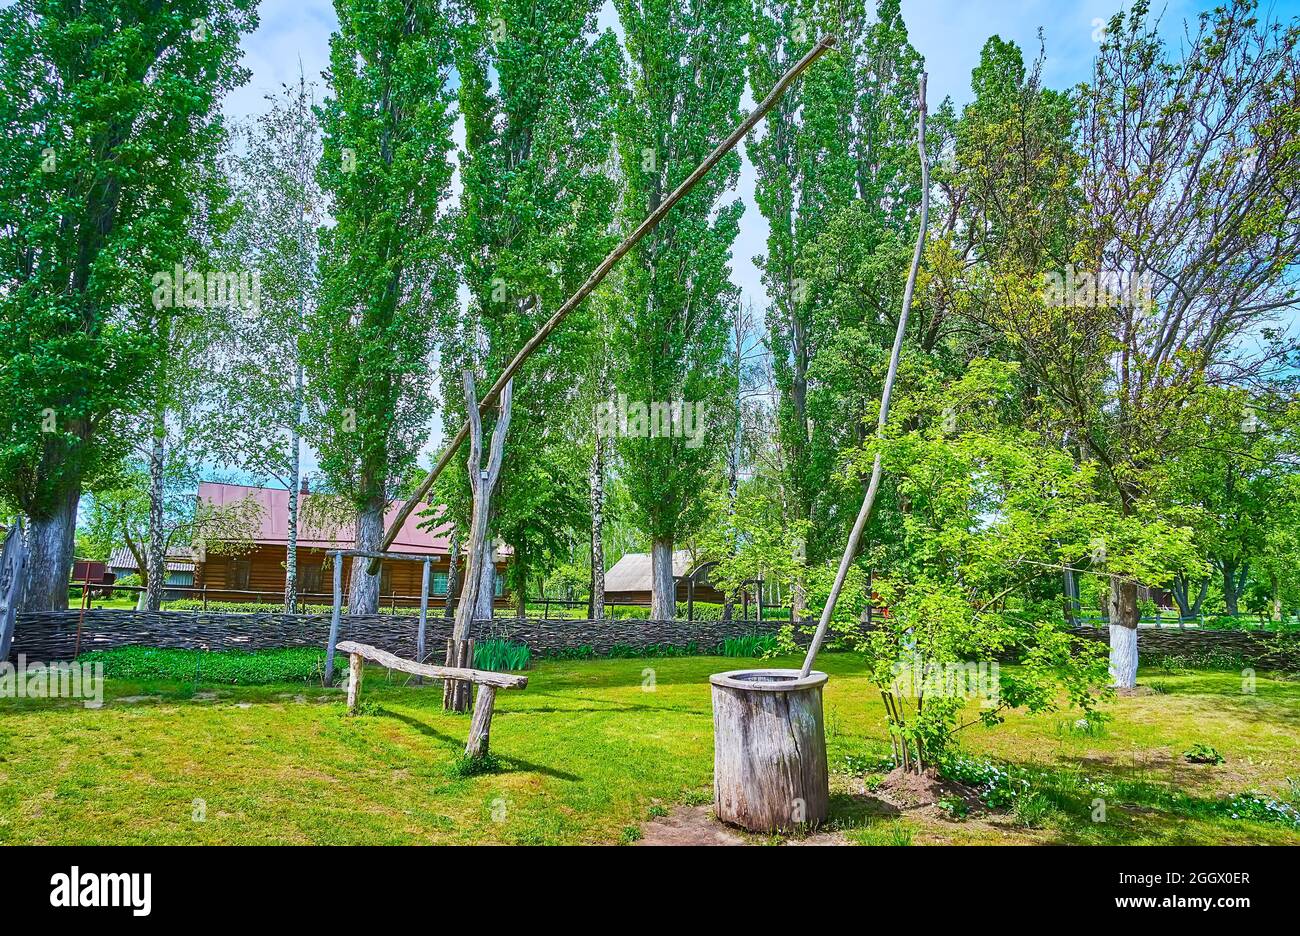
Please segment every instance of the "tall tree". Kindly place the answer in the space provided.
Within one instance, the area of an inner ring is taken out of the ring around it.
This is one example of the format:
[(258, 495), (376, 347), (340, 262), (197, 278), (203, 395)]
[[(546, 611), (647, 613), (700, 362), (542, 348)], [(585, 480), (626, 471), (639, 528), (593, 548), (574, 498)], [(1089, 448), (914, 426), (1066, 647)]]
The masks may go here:
[[(706, 512), (706, 499), (699, 496), (715, 472), (729, 435), (730, 375), (727, 365), (728, 313), (738, 297), (728, 278), (730, 254), (743, 208), (738, 201), (723, 203), (723, 196), (738, 179), (739, 157), (732, 152), (630, 253), (620, 274), (620, 308), (615, 332), (620, 354), (615, 381), (618, 391), (650, 413), (676, 409), (694, 417), (690, 432), (643, 425), (619, 436), (622, 472), (640, 521), (652, 539), (652, 618), (675, 617), (674, 544), (692, 533)], [(635, 225), (686, 177), (737, 122), (745, 72), (742, 39), (750, 24), (749, 0), (617, 0), (632, 78), (619, 114), (619, 153), (625, 181), (623, 219)]]
[(0, 357), (7, 362), (0, 375), (0, 486), (30, 519), (24, 609), (65, 608), (78, 502), (84, 486), (123, 455), (119, 431), (123, 417), (140, 409), (146, 398), (147, 377), (167, 345), (150, 301), (151, 277), (198, 253), (189, 222), (214, 189), (215, 179), (199, 170), (214, 157), (223, 137), (219, 97), (248, 77), (237, 64), (240, 35), (256, 26), (255, 0), (183, 0), (165, 5), (122, 0), (88, 5), (19, 0), (0, 11), (0, 150)]
[[(425, 442), (433, 411), (432, 358), (436, 321), (454, 303), (456, 283), (448, 256), (448, 228), (442, 210), (450, 189), (453, 110), (451, 23), (447, 3), (440, 0), (338, 0), (339, 31), (331, 37), (329, 92), (320, 110), (324, 149), (318, 178), (336, 224), (321, 231), (320, 292), (302, 339), (308, 374), (309, 435), (320, 456), (320, 466), (338, 492), (349, 498), (356, 510), (356, 547), (374, 551), (381, 545), (385, 511), (394, 487)], [(366, 573), (367, 560), (356, 560), (352, 567), (349, 603), (351, 613), (372, 613), (377, 609), (379, 576)]]
[[(1151, 511), (1161, 472), (1192, 440), (1186, 409), (1202, 384), (1245, 382), (1265, 367), (1271, 348), (1256, 353), (1248, 339), (1281, 310), (1294, 307), (1300, 264), (1300, 143), (1300, 24), (1286, 26), (1258, 19), (1252, 0), (1235, 0), (1200, 18), (1188, 41), (1176, 50), (1166, 44), (1144, 1), (1112, 19), (1090, 82), (1081, 92), (1078, 149), (1083, 159), (1081, 190), (1086, 209), (1076, 255), (1084, 284), (1101, 282), (1105, 289), (1061, 289), (1060, 281), (1050, 282), (1041, 302), (1026, 302), (1011, 325), (1017, 347), (1051, 417), (1087, 457), (1102, 466), (1103, 491), (1119, 516), (1137, 524)], [(1117, 574), (1110, 583), (1111, 669), (1117, 687), (1134, 687), (1137, 667), (1137, 581)]]
[[(458, 243), (470, 297), (468, 312), (448, 328), (441, 356), (448, 376), (470, 365), (492, 380), (556, 307), (579, 286), (609, 248), (616, 184), (608, 171), (612, 145), (614, 92), (620, 81), (620, 55), (613, 32), (596, 33), (600, 0), (469, 0), (458, 67), (466, 133)], [(589, 510), (584, 483), (587, 465), (575, 436), (587, 359), (595, 352), (590, 305), (571, 317), (530, 360), (518, 376), (511, 420), (517, 444), (507, 445), (489, 523), (496, 537), (512, 547), (509, 582), (522, 610), (530, 579), (566, 556), (575, 530), (584, 526)], [(461, 422), (466, 412), (449, 404), (445, 418)], [(486, 575), (492, 567), (490, 555), (479, 564)], [(447, 400), (459, 399), (444, 382)]]

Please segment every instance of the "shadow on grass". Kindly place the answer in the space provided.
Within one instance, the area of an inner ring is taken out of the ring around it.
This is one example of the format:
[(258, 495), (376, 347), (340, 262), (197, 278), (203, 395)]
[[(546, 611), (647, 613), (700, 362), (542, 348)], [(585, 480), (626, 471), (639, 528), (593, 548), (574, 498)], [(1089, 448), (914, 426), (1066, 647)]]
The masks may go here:
[[(376, 715), (390, 718), (403, 722), (421, 733), (453, 748), (454, 754), (458, 756), (464, 748), (465, 740), (437, 730), (430, 724), (416, 717), (382, 707), (377, 710)], [(583, 778), (577, 775), (498, 752), (494, 752), (504, 768), (496, 773), (526, 772), (539, 774), (571, 782), (580, 782)]]

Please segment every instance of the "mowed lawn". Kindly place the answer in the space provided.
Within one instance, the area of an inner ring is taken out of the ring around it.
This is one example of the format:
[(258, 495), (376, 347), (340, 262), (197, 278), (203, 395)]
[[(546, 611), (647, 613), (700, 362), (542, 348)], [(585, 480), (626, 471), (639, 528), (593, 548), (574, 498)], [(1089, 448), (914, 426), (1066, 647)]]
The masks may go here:
[[(711, 802), (712, 728), (708, 675), (750, 662), (718, 657), (539, 662), (525, 691), (499, 692), (491, 746), (502, 762), (497, 773), (460, 778), (453, 769), (468, 730), (468, 716), (442, 714), (438, 686), (407, 686), (405, 677), (371, 667), (365, 685), (365, 715), (345, 717), (341, 691), (292, 684), (245, 688), (111, 679), (100, 710), (65, 701), (0, 700), (0, 843), (443, 843), (613, 843), (633, 840), (647, 818), (678, 805)], [(879, 698), (854, 654), (836, 653), (819, 661), (832, 677), (825, 696), (834, 793), (833, 828), (849, 841), (886, 840), (883, 830), (903, 827), (913, 842), (1300, 843), (1300, 833), (1282, 824), (1232, 818), (1214, 805), (1223, 796), (1257, 789), (1284, 801), (1293, 794), (1287, 778), (1300, 779), (1300, 682), (1261, 676), (1249, 693), (1236, 673), (1143, 671), (1140, 681), (1160, 691), (1108, 704), (1112, 719), (1099, 734), (1075, 730), (1072, 715), (1013, 716), (1000, 728), (963, 731), (962, 751), (1019, 767), (1052, 794), (1054, 808), (1037, 823), (1025, 824), (1008, 812), (949, 822), (935, 812), (887, 814), (871, 796), (887, 746)], [(1215, 747), (1226, 760), (1219, 766), (1188, 764), (1182, 755), (1197, 742)], [(1098, 783), (1107, 790), (1106, 821), (1093, 820)]]

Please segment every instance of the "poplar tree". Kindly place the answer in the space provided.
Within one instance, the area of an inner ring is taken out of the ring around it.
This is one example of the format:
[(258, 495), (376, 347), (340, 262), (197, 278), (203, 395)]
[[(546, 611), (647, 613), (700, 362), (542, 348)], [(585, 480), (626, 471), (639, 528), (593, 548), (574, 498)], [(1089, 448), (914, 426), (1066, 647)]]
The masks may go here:
[[(432, 362), (436, 321), (455, 302), (455, 276), (449, 260), (448, 226), (443, 211), (450, 187), (454, 91), (451, 80), (453, 46), (448, 4), (435, 0), (337, 0), (339, 31), (332, 36), (328, 94), (320, 110), (324, 150), (318, 177), (336, 224), (321, 231), (320, 293), (316, 307), (309, 312), (303, 342), (307, 371), (309, 435), (329, 483), (356, 508), (356, 548), (377, 551), (383, 539), (385, 511), (395, 487), (426, 441), (434, 409)], [(367, 574), (368, 560), (356, 560), (351, 570), (350, 613), (373, 613), (377, 608), (380, 577)]]
[[(717, 472), (732, 422), (728, 415), (734, 396), (728, 364), (729, 311), (738, 298), (729, 278), (730, 253), (743, 209), (738, 200), (723, 200), (739, 176), (739, 156), (732, 152), (623, 260), (614, 335), (619, 352), (614, 374), (617, 390), (637, 405), (671, 407), (679, 403), (693, 407), (695, 435), (634, 432), (619, 434), (621, 470), (639, 521), (652, 540), (652, 618), (672, 619), (676, 612), (672, 560), (674, 545), (693, 533), (707, 512), (707, 498), (700, 496)], [(625, 225), (639, 224), (695, 167), (738, 122), (744, 79), (744, 37), (752, 17), (748, 0), (615, 0), (624, 31), (631, 81), (619, 114), (619, 153), (625, 184), (622, 218)]]
[[(470, 299), (468, 313), (446, 329), (442, 356), (448, 422), (464, 420), (464, 406), (452, 389), (464, 367), (473, 367), (492, 381), (534, 332), (585, 279), (611, 246), (616, 183), (610, 171), (615, 90), (621, 80), (618, 44), (612, 32), (596, 33), (600, 0), (466, 0), (468, 18), (458, 63), (466, 135), (458, 246)], [(587, 519), (586, 464), (581, 452), (578, 407), (589, 403), (580, 386), (596, 342), (590, 305), (572, 316), (527, 363), (515, 380), (510, 433), (492, 509), (491, 529), (513, 549), (509, 571), (510, 587), (523, 610), (529, 579), (570, 555), (572, 534)], [(481, 607), (490, 613), (491, 578), (485, 578)], [(489, 538), (482, 568), (489, 574), (493, 538)]]

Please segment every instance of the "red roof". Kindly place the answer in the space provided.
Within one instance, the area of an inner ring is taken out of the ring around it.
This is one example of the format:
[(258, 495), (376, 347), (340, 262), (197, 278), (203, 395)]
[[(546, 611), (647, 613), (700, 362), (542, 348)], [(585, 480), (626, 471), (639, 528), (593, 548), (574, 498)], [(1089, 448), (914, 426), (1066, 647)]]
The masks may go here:
[[(254, 538), (257, 544), (282, 545), (287, 544), (288, 510), (288, 490), (211, 482), (200, 482), (198, 497), (219, 506), (236, 503), (251, 495), (261, 506), (261, 528)], [(417, 528), (428, 519), (420, 515), (429, 508), (422, 502), (404, 523), (389, 550), (393, 552), (446, 555), (450, 553), (449, 526), (443, 526), (434, 531)], [(327, 529), (299, 527), (298, 545), (303, 548), (351, 548), (355, 542), (355, 526), (353, 522), (346, 522), (334, 528)], [(395, 519), (401, 504), (393, 502), (385, 514), (385, 528)], [(300, 497), (300, 513), (305, 502), (318, 495), (307, 493)]]

